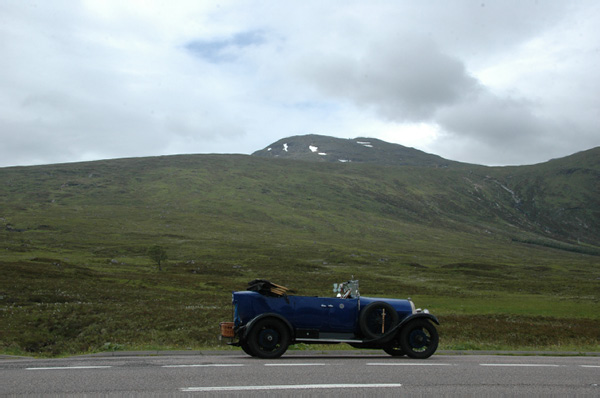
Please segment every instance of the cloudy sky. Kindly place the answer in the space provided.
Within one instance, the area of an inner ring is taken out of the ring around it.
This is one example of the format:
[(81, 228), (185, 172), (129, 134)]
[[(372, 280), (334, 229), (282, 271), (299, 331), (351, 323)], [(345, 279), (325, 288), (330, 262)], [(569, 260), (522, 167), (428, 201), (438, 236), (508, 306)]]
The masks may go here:
[(56, 1), (0, 0), (0, 167), (127, 157), (191, 153), (250, 153), (291, 135), (320, 134), (344, 138), (373, 137), (416, 148), (454, 160), (491, 165), (530, 164), (600, 146), (600, 2), (544, 0), (312, 1), (104, 0)]

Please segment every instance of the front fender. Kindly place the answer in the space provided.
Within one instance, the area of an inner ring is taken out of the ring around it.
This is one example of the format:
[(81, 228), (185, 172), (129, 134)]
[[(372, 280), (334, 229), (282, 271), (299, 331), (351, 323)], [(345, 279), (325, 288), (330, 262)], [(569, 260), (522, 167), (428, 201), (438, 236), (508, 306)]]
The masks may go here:
[(410, 322), (416, 319), (426, 319), (438, 325), (440, 324), (438, 320), (435, 316), (428, 313), (414, 313), (404, 318), (401, 322), (388, 332), (381, 336), (375, 339), (367, 340), (363, 343), (376, 345), (389, 342), (404, 326)]
[(435, 316), (428, 313), (419, 312), (410, 315), (405, 318), (401, 321), (397, 327), (400, 328), (404, 325), (413, 320), (418, 319), (426, 319), (431, 321), (437, 325), (440, 325), (439, 320)]
[(239, 335), (240, 340), (246, 340), (248, 334), (251, 329), (256, 322), (262, 319), (271, 317), (279, 320), (283, 322), (289, 330), (292, 341), (295, 339), (294, 330), (290, 322), (284, 317), (278, 314), (274, 313), (263, 313), (250, 320), (246, 325), (244, 325), (237, 329), (238, 337)]

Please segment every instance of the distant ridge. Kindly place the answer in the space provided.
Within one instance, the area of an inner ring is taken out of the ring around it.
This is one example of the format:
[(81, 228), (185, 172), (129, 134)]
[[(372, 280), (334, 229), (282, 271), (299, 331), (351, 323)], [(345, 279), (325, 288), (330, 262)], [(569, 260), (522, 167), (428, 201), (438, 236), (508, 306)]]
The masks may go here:
[(362, 137), (351, 139), (344, 139), (312, 134), (284, 138), (275, 142), (263, 149), (256, 151), (251, 155), (270, 158), (283, 158), (317, 162), (341, 162), (372, 163), (386, 165), (424, 166), (433, 167), (447, 167), (461, 163), (445, 159), (439, 156), (426, 153), (422, 151), (397, 144), (389, 143), (378, 139)]

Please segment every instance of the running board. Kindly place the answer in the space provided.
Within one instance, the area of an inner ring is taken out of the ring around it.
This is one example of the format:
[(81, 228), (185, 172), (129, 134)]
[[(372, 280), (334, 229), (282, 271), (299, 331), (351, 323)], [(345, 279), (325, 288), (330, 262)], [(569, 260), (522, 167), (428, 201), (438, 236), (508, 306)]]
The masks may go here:
[(365, 341), (361, 340), (341, 339), (325, 339), (301, 338), (297, 338), (296, 337), (295, 342), (297, 342), (322, 343), (326, 344), (331, 343), (362, 343)]

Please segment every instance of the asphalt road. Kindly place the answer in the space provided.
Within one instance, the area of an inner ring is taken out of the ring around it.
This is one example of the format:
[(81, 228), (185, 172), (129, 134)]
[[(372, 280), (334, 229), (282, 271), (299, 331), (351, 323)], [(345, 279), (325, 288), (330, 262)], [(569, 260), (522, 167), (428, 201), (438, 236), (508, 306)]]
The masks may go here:
[(283, 396), (440, 396), (512, 396), (541, 395), (570, 396), (600, 396), (600, 357), (497, 356), (489, 355), (436, 355), (426, 360), (415, 360), (371, 353), (365, 354), (355, 351), (328, 352), (321, 354), (289, 351), (282, 358), (275, 360), (254, 359), (238, 352), (198, 355), (96, 357), (78, 357), (63, 359), (0, 359), (0, 396), (7, 396), (218, 396), (278, 397)]

